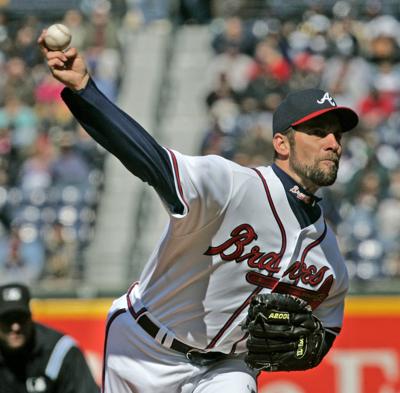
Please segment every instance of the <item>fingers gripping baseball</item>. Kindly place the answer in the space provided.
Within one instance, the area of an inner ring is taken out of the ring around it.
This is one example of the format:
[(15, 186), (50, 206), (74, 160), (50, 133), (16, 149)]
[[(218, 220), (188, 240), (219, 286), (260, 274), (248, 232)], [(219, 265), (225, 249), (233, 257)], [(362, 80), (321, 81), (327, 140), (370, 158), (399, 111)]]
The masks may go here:
[(50, 70), (54, 77), (65, 85), (74, 90), (79, 90), (85, 87), (89, 79), (89, 75), (84, 61), (75, 48), (69, 48), (66, 52), (55, 50), (49, 50), (46, 46), (44, 38), (47, 30), (44, 30), (38, 39), (38, 44)]

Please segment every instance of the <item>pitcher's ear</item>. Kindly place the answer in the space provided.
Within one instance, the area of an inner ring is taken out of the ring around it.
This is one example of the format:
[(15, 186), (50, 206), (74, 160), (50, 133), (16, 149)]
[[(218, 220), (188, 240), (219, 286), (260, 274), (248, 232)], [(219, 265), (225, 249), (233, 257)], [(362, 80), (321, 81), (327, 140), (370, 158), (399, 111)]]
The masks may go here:
[(286, 159), (289, 157), (290, 151), (290, 144), (288, 136), (284, 134), (280, 133), (276, 133), (273, 137), (272, 141), (277, 157), (281, 159)]

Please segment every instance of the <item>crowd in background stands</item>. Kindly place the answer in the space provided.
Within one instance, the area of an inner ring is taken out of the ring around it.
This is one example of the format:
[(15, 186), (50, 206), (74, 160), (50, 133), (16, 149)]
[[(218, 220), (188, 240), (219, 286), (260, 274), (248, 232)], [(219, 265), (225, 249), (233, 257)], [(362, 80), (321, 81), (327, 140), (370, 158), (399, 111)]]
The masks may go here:
[(379, 2), (367, 2), (355, 12), (349, 2), (337, 1), (329, 12), (321, 13), (316, 6), (295, 18), (286, 20), (269, 17), (249, 19), (233, 16), (214, 20), (210, 25), (213, 33), (212, 46), (215, 55), (206, 73), (209, 94), (206, 99), (211, 121), (201, 146), (201, 154), (218, 154), (247, 166), (257, 166), (272, 162), (273, 150), (271, 139), (272, 112), (289, 91), (311, 87), (319, 87), (329, 91), (340, 105), (350, 106), (358, 111), (362, 120), (357, 129), (344, 136), (344, 149), (337, 184), (328, 190), (321, 190), (324, 209), (336, 230), (352, 278), (361, 283), (371, 278), (400, 276), (400, 42), (400, 22), (395, 17), (384, 13)]
[[(21, 281), (30, 284), (40, 279), (65, 280), (81, 278), (83, 270), (82, 253), (91, 239), (96, 218), (96, 209), (103, 182), (104, 152), (73, 119), (60, 97), (63, 86), (52, 77), (38, 50), (37, 39), (42, 29), (55, 21), (42, 21), (34, 16), (17, 18), (0, 11), (0, 282)], [(71, 10), (65, 13), (62, 22), (71, 28), (73, 39), (72, 45), (83, 51), (95, 81), (103, 92), (112, 100), (116, 98), (122, 70), (120, 43), (116, 21), (111, 18), (109, 3), (94, 3), (97, 7), (85, 9), (86, 14), (80, 10)]]
[[(329, 91), (340, 105), (350, 106), (360, 112), (361, 122), (356, 130), (344, 136), (344, 149), (337, 183), (332, 188), (321, 190), (323, 207), (336, 231), (352, 278), (363, 282), (373, 277), (400, 277), (400, 27), (397, 1), (298, 1), (288, 6), (280, 1), (245, 0), (150, 0), (82, 0), (80, 9), (66, 12), (62, 21), (72, 29), (74, 46), (83, 51), (97, 85), (112, 100), (116, 99), (123, 67), (120, 30), (122, 17), (129, 26), (168, 20), (176, 15), (179, 22), (209, 24), (213, 37), (211, 45), (215, 55), (205, 75), (209, 94), (205, 97), (211, 121), (201, 146), (201, 154), (218, 154), (248, 166), (264, 165), (272, 162), (271, 127), (273, 110), (290, 90), (311, 87), (320, 87)], [(39, 279), (81, 278), (83, 269), (82, 252), (91, 239), (96, 218), (96, 208), (103, 181), (104, 152), (74, 121), (59, 96), (62, 86), (51, 77), (38, 51), (36, 40), (45, 23), (33, 16), (12, 20), (0, 10), (0, 281), (20, 280), (30, 283)], [(170, 13), (178, 6), (177, 14)]]
[(133, 31), (154, 22), (165, 21), (169, 27), (176, 12), (181, 15), (181, 21), (192, 20), (196, 23), (207, 22), (210, 16), (208, 1), (200, 0), (71, 0), (59, 4), (51, 3), (51, 13), (33, 6), (31, 12), (21, 13), (19, 7), (12, 11), (12, 1), (0, 6), (0, 284), (15, 281), (33, 284), (38, 281), (58, 284), (65, 283), (65, 289), (74, 281), (84, 278), (84, 250), (92, 239), (97, 213), (97, 206), (103, 186), (105, 151), (91, 139), (72, 117), (59, 96), (63, 86), (52, 77), (39, 51), (36, 41), (42, 29), (53, 23), (60, 22), (68, 26), (72, 33), (72, 45), (83, 53), (92, 76), (100, 90), (113, 101), (116, 101), (124, 68), (123, 52), (121, 48), (124, 43), (124, 29)]

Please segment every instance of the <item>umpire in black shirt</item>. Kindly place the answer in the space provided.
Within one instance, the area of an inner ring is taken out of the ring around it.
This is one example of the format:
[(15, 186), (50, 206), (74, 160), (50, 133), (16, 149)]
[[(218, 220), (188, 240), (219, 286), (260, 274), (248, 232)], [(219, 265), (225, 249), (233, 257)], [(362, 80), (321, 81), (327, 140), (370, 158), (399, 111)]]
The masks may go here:
[(0, 287), (0, 393), (98, 393), (99, 389), (94, 380), (82, 353), (76, 345), (75, 341), (70, 337), (33, 321), (29, 304), (30, 300), (29, 288), (20, 284), (9, 284)]

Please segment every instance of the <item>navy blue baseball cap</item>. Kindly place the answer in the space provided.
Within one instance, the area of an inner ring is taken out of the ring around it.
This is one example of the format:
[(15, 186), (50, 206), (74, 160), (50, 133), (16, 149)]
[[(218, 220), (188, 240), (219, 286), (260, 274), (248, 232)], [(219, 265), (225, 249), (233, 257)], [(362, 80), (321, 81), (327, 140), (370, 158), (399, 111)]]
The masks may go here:
[(358, 123), (359, 119), (355, 111), (347, 107), (337, 105), (335, 101), (329, 93), (320, 89), (307, 89), (298, 91), (288, 94), (286, 98), (279, 105), (273, 115), (273, 134), (283, 132), (289, 128), (300, 124), (328, 112), (333, 112), (338, 116), (343, 132), (348, 131), (356, 127)]
[(22, 312), (27, 314), (31, 313), (29, 304), (30, 300), (30, 293), (28, 288), (24, 285), (17, 283), (11, 283), (6, 285), (0, 286), (0, 317), (5, 314), (12, 312)]

